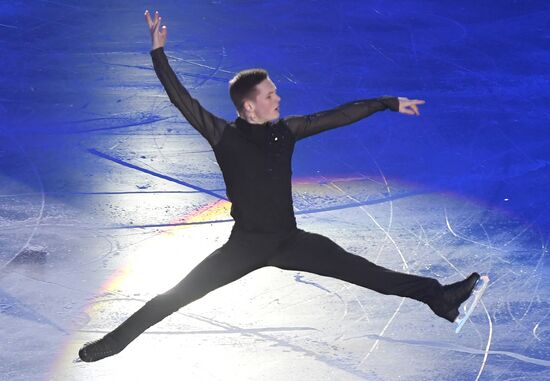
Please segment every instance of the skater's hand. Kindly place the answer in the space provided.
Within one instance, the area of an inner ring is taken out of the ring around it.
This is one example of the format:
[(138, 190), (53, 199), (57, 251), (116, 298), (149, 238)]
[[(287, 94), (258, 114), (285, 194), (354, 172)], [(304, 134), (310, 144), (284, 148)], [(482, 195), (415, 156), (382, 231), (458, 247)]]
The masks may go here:
[(423, 104), (426, 102), (423, 100), (419, 100), (415, 99), (411, 100), (405, 97), (398, 97), (399, 103), (399, 112), (405, 114), (411, 115), (415, 115), (419, 116), (420, 114), (418, 110), (418, 105)]
[(161, 18), (158, 12), (159, 11), (155, 11), (154, 19), (152, 19), (150, 14), (148, 10), (145, 11), (145, 17), (150, 30), (152, 42), (152, 50), (156, 49), (165, 45), (167, 34), (167, 28), (165, 25), (161, 27)]

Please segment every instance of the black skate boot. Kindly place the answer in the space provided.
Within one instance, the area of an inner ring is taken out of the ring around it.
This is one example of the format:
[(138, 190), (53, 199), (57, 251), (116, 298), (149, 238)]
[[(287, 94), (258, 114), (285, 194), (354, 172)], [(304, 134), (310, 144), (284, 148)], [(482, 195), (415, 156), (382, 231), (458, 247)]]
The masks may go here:
[(79, 350), (79, 356), (82, 361), (89, 362), (93, 362), (119, 353), (148, 328), (157, 323), (178, 309), (181, 305), (175, 305), (163, 295), (159, 295), (149, 301), (114, 330), (107, 334), (101, 339), (87, 343)]
[(113, 338), (107, 335), (100, 339), (86, 343), (79, 351), (79, 356), (82, 361), (87, 362), (94, 362), (121, 352), (124, 347), (118, 344)]
[(478, 280), (480, 279), (480, 275), (474, 272), (467, 278), (461, 281), (448, 285), (443, 286), (440, 296), (438, 297), (428, 304), (432, 311), (439, 316), (453, 323), (459, 315), (459, 306), (470, 297)]

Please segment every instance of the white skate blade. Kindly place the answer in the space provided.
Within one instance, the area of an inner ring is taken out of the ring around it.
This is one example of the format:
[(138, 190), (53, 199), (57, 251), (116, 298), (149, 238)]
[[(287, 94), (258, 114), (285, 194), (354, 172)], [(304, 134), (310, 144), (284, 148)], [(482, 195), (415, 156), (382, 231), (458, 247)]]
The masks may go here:
[(473, 294), (470, 298), (473, 296), (473, 300), (471, 304), (465, 308), (466, 310), (464, 316), (461, 318), (457, 318), (456, 323), (458, 324), (455, 330), (455, 333), (459, 333), (464, 325), (471, 315), (480, 301), (481, 298), (488, 286), (489, 282), (489, 277), (486, 275), (482, 275), (476, 284)]

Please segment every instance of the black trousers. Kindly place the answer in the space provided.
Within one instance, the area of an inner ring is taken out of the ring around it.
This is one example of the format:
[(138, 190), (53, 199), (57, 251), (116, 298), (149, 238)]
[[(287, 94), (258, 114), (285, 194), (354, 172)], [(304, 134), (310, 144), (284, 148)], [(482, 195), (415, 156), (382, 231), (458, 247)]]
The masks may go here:
[(228, 241), (208, 256), (174, 287), (166, 292), (155, 297), (148, 302), (120, 326), (109, 334), (124, 347), (145, 330), (181, 308), (218, 288), (234, 281), (257, 269), (267, 266), (272, 266), (287, 270), (303, 271), (339, 279), (385, 294), (407, 297), (428, 304), (441, 290), (441, 285), (437, 280), (393, 271), (377, 265), (362, 257), (349, 253), (327, 237), (298, 229), (278, 234), (270, 234), (242, 232), (234, 228)]

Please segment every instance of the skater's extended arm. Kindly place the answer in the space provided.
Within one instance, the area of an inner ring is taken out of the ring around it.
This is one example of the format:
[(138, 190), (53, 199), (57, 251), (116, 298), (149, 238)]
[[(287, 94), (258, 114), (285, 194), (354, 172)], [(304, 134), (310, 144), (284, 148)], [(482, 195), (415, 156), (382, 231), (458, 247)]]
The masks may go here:
[(369, 116), (376, 112), (388, 109), (411, 115), (419, 115), (417, 105), (425, 103), (423, 100), (410, 100), (406, 98), (385, 96), (377, 98), (350, 102), (329, 110), (303, 116), (290, 116), (285, 119), (287, 125), (292, 132), (297, 140), (328, 130), (338, 127), (348, 125)]
[(169, 64), (167, 57), (164, 51), (164, 46), (166, 39), (166, 26), (160, 27), (161, 18), (157, 11), (153, 20), (147, 10), (145, 16), (151, 31), (152, 41), (153, 46), (150, 53), (153, 61), (154, 69), (158, 77), (165, 89), (171, 102), (176, 106), (191, 125), (214, 146), (220, 141), (223, 130), (227, 124), (225, 120), (214, 115), (205, 109), (196, 99), (192, 98), (187, 89), (183, 86)]

